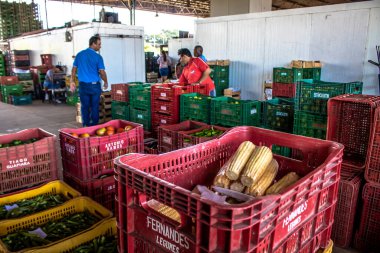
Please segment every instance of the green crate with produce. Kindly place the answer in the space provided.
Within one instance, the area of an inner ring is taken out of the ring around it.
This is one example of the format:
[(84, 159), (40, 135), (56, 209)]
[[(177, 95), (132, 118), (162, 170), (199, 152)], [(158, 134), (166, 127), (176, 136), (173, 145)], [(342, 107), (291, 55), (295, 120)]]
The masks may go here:
[(308, 113), (300, 111), (296, 111), (294, 117), (294, 131), (293, 129), (294, 134), (323, 139), (327, 138), (326, 137), (327, 125), (327, 116), (325, 115), (320, 115)]
[(260, 126), (261, 122), (261, 102), (254, 100), (238, 100), (233, 98), (227, 97), (217, 97), (211, 99), (211, 125), (218, 125), (230, 127), (239, 126)]
[(268, 100), (263, 103), (263, 113), (262, 118), (264, 127), (270, 129), (291, 133), (293, 132), (294, 110), (294, 99), (289, 99), (273, 98), (275, 99)]
[(341, 83), (320, 81), (318, 80), (306, 79), (297, 83), (296, 93), (295, 108), (296, 110), (305, 112), (318, 114), (323, 115), (327, 115), (327, 105), (328, 99), (339, 95), (348, 94), (362, 94), (363, 84), (362, 82)]
[(151, 85), (149, 84), (140, 84), (142, 85), (130, 86), (128, 91), (129, 95), (129, 101), (131, 108), (150, 110), (151, 108)]
[(180, 98), (180, 122), (187, 120), (193, 120), (202, 122), (206, 123), (210, 123), (210, 117), (211, 99), (212, 97), (204, 95), (197, 93), (190, 93), (186, 94), (182, 94)]
[(151, 111), (149, 110), (138, 109), (134, 108), (130, 108), (130, 121), (137, 123), (142, 124), (144, 128), (144, 130), (149, 131), (151, 130)]
[(16, 95), (22, 95), (23, 93), (23, 85), (17, 84), (13, 85), (2, 85), (0, 86), (1, 92), (3, 96)]
[(111, 106), (112, 115), (112, 119), (130, 120), (130, 108), (128, 104), (128, 102), (112, 101)]

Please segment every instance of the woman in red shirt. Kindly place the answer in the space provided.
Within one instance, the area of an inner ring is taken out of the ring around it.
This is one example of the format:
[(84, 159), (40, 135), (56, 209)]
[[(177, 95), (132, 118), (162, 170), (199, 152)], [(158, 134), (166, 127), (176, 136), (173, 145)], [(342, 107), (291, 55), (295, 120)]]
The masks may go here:
[(209, 96), (215, 96), (216, 94), (215, 90), (215, 86), (210, 76), (211, 70), (207, 64), (201, 59), (192, 57), (191, 53), (187, 48), (183, 48), (178, 51), (178, 55), (180, 56), (180, 61), (183, 66), (185, 66), (179, 79), (179, 84), (189, 85), (191, 84), (196, 85), (203, 84), (207, 85), (208, 89), (210, 92)]

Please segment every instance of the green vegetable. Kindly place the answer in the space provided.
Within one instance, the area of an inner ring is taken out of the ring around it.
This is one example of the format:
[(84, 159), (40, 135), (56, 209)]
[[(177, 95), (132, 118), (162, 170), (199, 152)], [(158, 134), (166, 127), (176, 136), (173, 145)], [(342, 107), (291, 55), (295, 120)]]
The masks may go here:
[(31, 138), (31, 139), (25, 141), (17, 140), (13, 140), (12, 142), (8, 143), (6, 143), (0, 144), (0, 148), (6, 148), (8, 147), (21, 145), (28, 144), (38, 141), (40, 139), (35, 138)]
[(32, 226), (27, 229), (21, 230), (7, 235), (1, 238), (1, 239), (10, 251), (18, 251), (23, 249), (46, 245), (51, 243), (65, 238), (78, 233), (89, 228), (94, 224), (101, 220), (88, 212), (86, 210), (85, 212), (73, 214), (65, 217), (59, 220), (54, 221), (50, 221), (40, 227), (47, 236), (44, 239), (38, 236), (30, 233), (27, 231), (32, 231), (37, 229), (39, 227)]
[(0, 220), (16, 218), (22, 217), (38, 212), (52, 208), (63, 203), (68, 200), (62, 195), (56, 194), (50, 195), (39, 195), (35, 197), (28, 199), (24, 199), (16, 202), (10, 203), (5, 204), (8, 205), (12, 205), (16, 204), (18, 207), (8, 211), (6, 210), (5, 205), (0, 206)]
[(205, 129), (201, 131), (191, 134), (192, 136), (199, 137), (213, 137), (221, 135), (223, 132), (224, 131), (214, 129), (212, 126), (211, 129)]
[(117, 240), (115, 236), (101, 236), (97, 238), (96, 238), (90, 242), (79, 247), (75, 249), (74, 249), (73, 253), (98, 253), (102, 252), (111, 253), (116, 253), (118, 252), (117, 247)]

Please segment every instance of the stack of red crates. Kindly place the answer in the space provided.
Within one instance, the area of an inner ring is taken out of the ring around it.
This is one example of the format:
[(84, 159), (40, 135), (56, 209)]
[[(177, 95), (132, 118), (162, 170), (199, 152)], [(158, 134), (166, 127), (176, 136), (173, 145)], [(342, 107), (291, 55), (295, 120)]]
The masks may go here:
[[(49, 182), (58, 178), (56, 140), (56, 136), (43, 130), (38, 128), (24, 130), (16, 133), (0, 135), (0, 143), (3, 145), (0, 149), (0, 195), (5, 194), (43, 184)], [(13, 146), (4, 146), (18, 140), (24, 141), (25, 144)], [(38, 139), (32, 143), (31, 139)]]
[[(380, 246), (379, 233), (380, 235), (380, 224), (378, 221), (380, 206), (380, 150), (378, 147), (380, 144), (380, 138), (376, 135), (380, 133), (379, 112), (380, 114), (380, 97), (367, 95), (343, 95), (330, 99), (328, 103), (328, 122), (327, 139), (341, 143), (345, 146), (339, 195), (339, 200), (335, 214), (336, 223), (334, 224), (333, 239), (335, 245), (342, 247), (349, 247), (352, 241), (352, 234), (355, 234), (354, 246), (360, 250), (366, 252), (376, 251)], [(354, 227), (354, 219), (355, 213), (360, 214), (359, 228)], [(357, 205), (356, 197), (362, 190), (362, 205)], [(365, 176), (366, 182), (363, 189), (361, 183), (363, 173)]]
[[(143, 129), (142, 125), (122, 120), (113, 120), (103, 124), (90, 127), (75, 129), (71, 129), (65, 128), (60, 130), (60, 139), (64, 181), (83, 194), (90, 197), (110, 210), (114, 210), (115, 181), (113, 175), (113, 159), (121, 155), (132, 153), (143, 153), (144, 149), (143, 134)], [(109, 136), (96, 137), (96, 130), (102, 128), (111, 126), (116, 130), (120, 128), (125, 129), (128, 125), (133, 128), (127, 131), (122, 131)], [(91, 134), (91, 137), (85, 138), (80, 138), (81, 134), (87, 134)]]
[(151, 87), (151, 108), (152, 128), (154, 132), (157, 132), (158, 126), (163, 125), (170, 125), (174, 124), (179, 123), (180, 117), (179, 113), (180, 99), (181, 94), (191, 93), (193, 90), (193, 86), (182, 86), (175, 84), (167, 83), (162, 84), (156, 84)]

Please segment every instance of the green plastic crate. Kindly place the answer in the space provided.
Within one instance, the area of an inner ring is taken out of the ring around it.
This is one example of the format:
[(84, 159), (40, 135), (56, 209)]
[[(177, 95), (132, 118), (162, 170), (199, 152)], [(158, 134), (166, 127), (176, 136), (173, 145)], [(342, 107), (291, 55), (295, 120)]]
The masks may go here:
[(144, 110), (140, 109), (130, 108), (130, 121), (137, 123), (142, 124), (144, 128), (144, 130), (149, 131), (151, 130), (151, 111), (149, 110)]
[(279, 146), (277, 145), (272, 145), (272, 153), (275, 154), (286, 157), (291, 157), (291, 151), (292, 153), (291, 148)]
[(12, 94), (11, 98), (12, 96), (12, 104), (15, 105), (23, 105), (32, 104), (32, 95), (30, 94), (26, 94), (28, 95), (14, 96)]
[(320, 80), (321, 78), (321, 68), (304, 68), (302, 69), (303, 75), (303, 79), (309, 79)]
[(273, 82), (278, 83), (294, 83), (303, 79), (303, 73), (302, 69), (296, 68), (284, 68), (280, 67), (282, 68), (274, 68), (273, 71)]
[(66, 99), (66, 103), (67, 105), (76, 106), (76, 105), (79, 101), (79, 97), (76, 95), (71, 95), (73, 96), (68, 96)]
[(308, 113), (307, 113), (300, 111), (296, 111), (294, 117), (294, 131), (293, 129), (294, 134), (323, 139), (327, 138), (326, 137), (327, 125), (327, 116)]
[(18, 77), (19, 81), (23, 81), (32, 80), (32, 74), (30, 73), (16, 73), (14, 74)]
[(135, 108), (139, 109), (150, 110), (151, 106), (151, 85), (149, 84), (141, 84), (143, 85), (131, 86), (130, 86), (128, 91), (129, 95), (129, 101), (131, 108)]
[(237, 100), (233, 98), (227, 97), (219, 97), (211, 99), (211, 124), (230, 127), (247, 125), (245, 126), (260, 126), (261, 116), (261, 102), (254, 100)]
[(293, 132), (294, 110), (294, 99), (286, 99), (276, 98), (263, 102), (263, 114), (262, 116), (264, 127), (270, 129), (291, 133)]
[(119, 119), (126, 120), (130, 120), (130, 108), (127, 102), (113, 101), (112, 100), (111, 107), (112, 115), (112, 119)]
[(339, 95), (348, 94), (362, 94), (363, 83), (361, 82), (342, 83), (326, 82), (315, 80), (310, 79), (306, 79), (297, 83), (297, 88), (295, 104), (295, 110), (318, 114), (323, 115), (327, 115), (327, 101), (331, 98)]
[(23, 91), (23, 85), (17, 84), (15, 85), (5, 85), (1, 86), (1, 91), (3, 95), (3, 96), (14, 95), (22, 95)]
[(190, 93), (186, 94), (182, 94), (180, 97), (180, 122), (187, 120), (193, 120), (203, 122), (209, 124), (210, 122), (211, 97), (197, 93)]
[(213, 79), (215, 86), (227, 86), (228, 88), (229, 83), (229, 79), (228, 77), (226, 78), (215, 78)]

